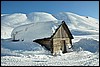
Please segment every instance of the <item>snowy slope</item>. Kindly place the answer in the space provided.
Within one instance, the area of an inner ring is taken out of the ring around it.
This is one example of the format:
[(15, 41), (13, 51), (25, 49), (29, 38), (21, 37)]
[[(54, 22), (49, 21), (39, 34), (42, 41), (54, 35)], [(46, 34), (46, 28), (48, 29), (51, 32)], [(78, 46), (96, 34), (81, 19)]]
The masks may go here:
[(24, 14), (20, 13), (10, 14), (1, 14), (1, 38), (5, 39), (7, 38), (11, 38), (11, 33), (13, 29), (21, 25), (30, 24), (30, 23), (45, 22), (54, 21), (56, 22), (58, 20), (64, 20), (70, 29), (73, 35), (77, 35), (90, 34), (99, 34), (98, 29), (99, 31), (99, 21), (97, 19), (90, 17), (87, 18), (86, 16), (81, 16), (73, 13), (67, 12), (62, 12), (56, 15), (53, 16), (55, 16), (54, 18), (51, 14), (43, 12), (32, 12), (34, 13)]
[(1, 14), (1, 38), (5, 39), (7, 38), (11, 38), (11, 33), (14, 28), (18, 26), (32, 23), (43, 22), (51, 21), (64, 20), (70, 29), (73, 35), (77, 35), (90, 34), (99, 34), (98, 29), (99, 31), (99, 21), (97, 19), (90, 17), (87, 18), (86, 16), (81, 16), (73, 13), (67, 12), (62, 12), (56, 15), (53, 16), (55, 16), (54, 18), (51, 14), (43, 12), (32, 12), (34, 13), (24, 14), (20, 13), (10, 14)]
[(11, 33), (14, 28), (20, 25), (21, 25), (21, 23), (25, 21), (27, 18), (25, 14), (23, 14), (19, 13), (19, 14), (16, 13), (14, 14), (9, 15), (11, 14), (2, 14), (1, 17), (1, 38), (5, 39), (6, 38), (11, 38)]
[(88, 34), (100, 34), (98, 33), (99, 29), (99, 20), (96, 19), (88, 16), (82, 16), (69, 12), (60, 12), (60, 13), (56, 15), (56, 18), (60, 20), (64, 20), (68, 25), (68, 26), (71, 30), (71, 32), (75, 35)]
[[(8, 14), (1, 14), (1, 37), (2, 39), (11, 38), (11, 33), (14, 28), (18, 26), (32, 23), (37, 22), (42, 22), (49, 21), (53, 21), (58, 20), (51, 15), (51, 14), (43, 12), (33, 12), (35, 13), (25, 14), (20, 13)], [(6, 33), (6, 34), (5, 35), (5, 33)]]
[(51, 15), (51, 14), (43, 12), (33, 12), (35, 13), (25, 14), (20, 13), (8, 14), (1, 14), (1, 24), (4, 24), (5, 26), (5, 24), (11, 27), (16, 27), (22, 25), (36, 22), (40, 22), (51, 21), (58, 20)]
[(89, 30), (98, 30), (99, 26), (99, 20), (96, 19), (88, 16), (82, 16), (69, 12), (59, 12), (61, 13), (57, 14), (56, 18), (57, 16), (57, 20), (58, 19), (66, 21), (66, 22), (71, 29), (76, 29)]
[(27, 16), (28, 20), (34, 23), (39, 22), (40, 22), (53, 21), (58, 20), (50, 14), (49, 13), (41, 12), (32, 12), (34, 13), (27, 14)]

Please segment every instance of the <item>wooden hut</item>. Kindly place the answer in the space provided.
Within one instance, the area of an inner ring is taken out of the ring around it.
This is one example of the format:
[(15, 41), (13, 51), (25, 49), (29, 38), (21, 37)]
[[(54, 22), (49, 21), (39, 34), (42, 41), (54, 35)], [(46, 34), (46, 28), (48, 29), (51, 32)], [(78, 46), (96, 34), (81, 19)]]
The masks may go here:
[(52, 37), (47, 38), (39, 39), (32, 41), (35, 42), (36, 42), (42, 45), (43, 46), (44, 46), (49, 50), (50, 50), (52, 54), (55, 54), (59, 52), (60, 51), (62, 51), (62, 53), (66, 53), (68, 50), (66, 49), (69, 49), (69, 45), (71, 49), (72, 45), (72, 41), (73, 37), (68, 27), (64, 21), (62, 21), (62, 22), (59, 26), (51, 36)]

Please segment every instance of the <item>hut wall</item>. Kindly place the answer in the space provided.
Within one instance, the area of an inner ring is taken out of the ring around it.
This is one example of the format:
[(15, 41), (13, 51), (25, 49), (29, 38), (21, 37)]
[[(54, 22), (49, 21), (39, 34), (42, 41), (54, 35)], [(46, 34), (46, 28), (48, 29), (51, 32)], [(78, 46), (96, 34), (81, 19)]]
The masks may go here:
[(59, 51), (61, 47), (60, 40), (53, 39), (53, 53), (55, 53)]
[(65, 52), (63, 53), (67, 52), (67, 48), (65, 47), (71, 46), (70, 42), (70, 38), (54, 38), (53, 41), (53, 48), (52, 46), (53, 50), (53, 53), (57, 53), (61, 50), (63, 51), (61, 52)]

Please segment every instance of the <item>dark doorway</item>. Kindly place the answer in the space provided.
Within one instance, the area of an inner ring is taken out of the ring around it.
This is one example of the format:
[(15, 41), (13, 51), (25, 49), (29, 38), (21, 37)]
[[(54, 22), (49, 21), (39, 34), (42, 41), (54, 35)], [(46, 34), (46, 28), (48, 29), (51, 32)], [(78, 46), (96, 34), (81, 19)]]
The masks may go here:
[(67, 52), (66, 48), (66, 44), (65, 40), (61, 40), (60, 43), (61, 43), (61, 47), (62, 53), (66, 53)]

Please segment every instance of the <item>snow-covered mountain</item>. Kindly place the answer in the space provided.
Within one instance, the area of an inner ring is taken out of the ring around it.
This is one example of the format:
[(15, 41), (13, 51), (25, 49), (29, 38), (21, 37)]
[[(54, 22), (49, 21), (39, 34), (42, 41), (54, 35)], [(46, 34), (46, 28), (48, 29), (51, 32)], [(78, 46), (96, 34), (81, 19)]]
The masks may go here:
[(39, 22), (52, 21), (58, 20), (50, 14), (49, 13), (41, 12), (32, 12), (34, 13), (27, 14), (27, 19), (32, 22), (34, 23)]
[[(67, 12), (64, 12), (57, 15), (59, 16), (55, 18), (51, 15), (49, 14), (34, 12), (36, 13), (30, 13), (28, 16), (27, 14), (28, 18), (28, 21), (29, 19), (31, 23), (30, 24), (22, 25), (19, 26), (15, 28), (14, 29), (12, 32), (11, 36), (13, 37), (14, 34), (15, 38), (15, 39), (19, 40), (17, 39), (28, 41), (30, 41), (28, 40), (32, 41), (36, 39), (46, 38), (51, 36), (54, 32), (55, 30), (61, 22), (61, 20), (64, 20), (68, 26), (71, 31), (73, 35), (90, 35), (99, 34), (98, 29), (99, 31), (99, 23), (96, 19), (89, 17), (79, 16), (79, 15)], [(49, 17), (46, 17), (47, 16)], [(44, 18), (41, 18), (42, 17)]]
[(68, 25), (70, 29), (76, 29), (89, 30), (98, 30), (99, 26), (99, 20), (96, 19), (88, 16), (83, 16), (69, 12), (60, 12), (60, 13), (56, 15), (56, 18), (60, 20), (64, 20)]
[[(1, 38), (11, 38), (11, 33), (14, 28), (21, 25), (21, 23), (22, 25), (24, 21), (25, 22), (27, 18), (25, 14), (17, 13), (13, 14), (2, 14), (1, 17)], [(25, 24), (25, 23), (24, 22), (24, 24)]]
[(87, 35), (92, 34), (100, 34), (98, 33), (99, 29), (99, 20), (96, 19), (88, 16), (83, 16), (69, 12), (61, 12), (58, 14), (54, 16), (59, 20), (64, 20), (66, 22), (69, 27), (71, 31), (74, 35), (78, 35), (89, 34)]
[[(54, 21), (54, 23), (58, 20), (64, 20), (70, 29), (73, 35), (88, 34), (98, 34), (99, 26), (99, 21), (97, 19), (87, 16), (81, 16), (73, 13), (67, 12), (62, 12), (56, 15), (53, 16), (55, 16), (54, 18), (51, 14), (43, 12), (32, 12), (34, 13), (26, 14), (19, 13), (11, 14), (1, 14), (1, 38), (11, 38), (11, 33), (13, 29), (17, 27), (22, 25), (26, 25), (27, 26), (26, 24), (41, 22), (43, 23), (44, 22)], [(34, 25), (35, 27), (35, 24)]]
[(43, 12), (33, 12), (35, 13), (25, 14), (20, 13), (8, 14), (1, 14), (1, 38), (6, 39), (7, 38), (11, 38), (11, 33), (14, 28), (18, 26), (32, 23), (37, 22), (41, 22), (50, 21), (54, 21), (58, 19), (55, 18), (50, 14)]

